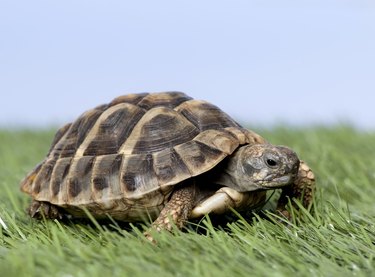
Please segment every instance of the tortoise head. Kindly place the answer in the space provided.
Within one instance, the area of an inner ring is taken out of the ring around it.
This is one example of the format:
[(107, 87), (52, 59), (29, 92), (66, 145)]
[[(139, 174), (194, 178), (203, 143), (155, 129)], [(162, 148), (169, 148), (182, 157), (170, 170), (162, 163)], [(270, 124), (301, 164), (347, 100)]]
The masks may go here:
[(295, 152), (284, 146), (276, 146), (269, 144), (258, 144), (254, 145), (248, 145), (240, 147), (233, 155), (225, 172), (231, 176), (233, 188), (240, 192), (262, 189), (276, 189), (291, 184), (295, 179), (297, 175), (300, 161)]

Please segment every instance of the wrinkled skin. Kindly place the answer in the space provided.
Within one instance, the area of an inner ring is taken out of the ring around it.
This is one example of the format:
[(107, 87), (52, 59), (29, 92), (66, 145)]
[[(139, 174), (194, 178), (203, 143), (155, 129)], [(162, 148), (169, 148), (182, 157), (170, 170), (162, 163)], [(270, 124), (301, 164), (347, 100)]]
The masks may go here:
[[(163, 229), (171, 230), (173, 223), (181, 229), (189, 218), (197, 218), (209, 213), (223, 214), (233, 208), (237, 210), (245, 210), (264, 203), (266, 190), (282, 188), (283, 190), (277, 205), (277, 211), (288, 219), (290, 216), (285, 207), (289, 198), (297, 198), (302, 200), (303, 206), (307, 208), (311, 203), (315, 184), (314, 175), (309, 167), (297, 157), (296, 153), (284, 146), (275, 146), (268, 144), (259, 144), (261, 145), (244, 146), (240, 148), (215, 169), (209, 172), (202, 177), (188, 182), (176, 189), (170, 201), (151, 227), (159, 231)], [(199, 191), (207, 184), (200, 185), (196, 182), (210, 182), (223, 186), (213, 193)], [(151, 240), (153, 240), (149, 232), (145, 235)]]

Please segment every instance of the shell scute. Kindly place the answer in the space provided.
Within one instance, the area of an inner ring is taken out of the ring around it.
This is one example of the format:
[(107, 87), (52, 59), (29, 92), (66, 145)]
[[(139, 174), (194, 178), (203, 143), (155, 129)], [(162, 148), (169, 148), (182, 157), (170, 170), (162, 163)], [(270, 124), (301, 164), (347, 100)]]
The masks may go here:
[[(74, 158), (71, 162), (68, 175), (65, 179), (67, 179), (67, 196), (66, 203), (75, 201), (77, 202), (82, 201), (79, 199), (85, 199), (85, 201), (91, 200), (91, 189), (90, 187), (91, 177), (96, 158), (95, 156), (86, 156), (78, 158)], [(63, 187), (61, 191), (66, 191)]]
[(200, 130), (203, 131), (212, 129), (219, 130), (228, 127), (239, 127), (241, 126), (219, 108), (205, 101), (199, 100), (191, 100), (183, 103), (174, 109), (179, 112), (187, 118), (191, 122)]
[(49, 195), (49, 184), (51, 179), (51, 175), (53, 171), (56, 161), (57, 160), (51, 159), (47, 159), (43, 164), (43, 165), (34, 181), (32, 188), (32, 194), (34, 195), (38, 195), (38, 197), (48, 199)]
[(117, 97), (111, 101), (109, 105), (110, 107), (113, 106), (117, 105), (121, 103), (127, 103), (131, 104), (136, 105), (145, 97), (150, 93), (138, 93), (136, 94), (130, 94), (124, 95)]
[(61, 190), (62, 185), (65, 181), (68, 175), (70, 169), (72, 157), (67, 157), (69, 158), (60, 158), (56, 163), (54, 169), (52, 173), (50, 185), (51, 198), (50, 201), (52, 203), (58, 203), (58, 197)]
[(55, 147), (57, 143), (61, 140), (71, 127), (72, 123), (69, 123), (65, 125), (57, 131), (52, 142), (50, 149), (47, 155), (48, 157), (51, 153), (51, 152)]
[(150, 192), (158, 189), (158, 182), (157, 177), (153, 168), (154, 161), (153, 160), (153, 156), (150, 154), (134, 154), (130, 155), (125, 155), (122, 163), (120, 177), (122, 185), (122, 190), (126, 198), (132, 199), (133, 198), (139, 198), (146, 194)]
[(75, 177), (77, 176), (70, 178), (69, 181), (68, 192), (70, 197), (73, 198), (77, 196), (82, 190), (83, 189), (82, 184), (78, 178), (79, 177)]
[(170, 186), (179, 182), (182, 180), (187, 179), (191, 177), (191, 173), (186, 165), (183, 160), (174, 148), (169, 148), (162, 150), (153, 154), (154, 164), (154, 170), (158, 180), (159, 185), (163, 188), (163, 187)]
[(119, 153), (124, 154), (130, 154), (153, 153), (173, 146), (192, 139), (199, 133), (199, 130), (184, 117), (182, 115), (175, 111), (165, 107), (156, 107), (147, 112), (139, 121), (134, 128), (131, 134), (119, 150)]
[(194, 141), (197, 141), (205, 144), (212, 148), (216, 149), (228, 155), (232, 153), (239, 145), (240, 144), (238, 140), (230, 133), (224, 129), (222, 130), (207, 130), (202, 132), (194, 138)]
[(87, 136), (77, 151), (76, 156), (105, 155), (116, 154), (123, 143), (132, 132), (133, 128), (144, 114), (144, 111), (136, 106), (126, 103), (121, 103), (106, 110), (98, 119), (91, 131)]
[(192, 140), (174, 147), (175, 150), (182, 159), (189, 170), (191, 176), (196, 176), (202, 173), (207, 171), (215, 166), (219, 162), (225, 158), (226, 154), (218, 149), (210, 147), (210, 146), (205, 144), (198, 141)]
[(149, 110), (156, 107), (161, 106), (166, 107), (172, 109), (182, 103), (192, 99), (192, 98), (181, 92), (163, 92), (165, 93), (149, 94), (146, 96), (140, 101), (139, 101), (137, 105), (142, 108), (146, 110)]
[(93, 201), (100, 205), (103, 203), (107, 203), (111, 199), (117, 199), (123, 197), (121, 190), (120, 174), (123, 155), (112, 154), (110, 155), (105, 155), (97, 157), (94, 166), (93, 171), (91, 175), (91, 186), (89, 191), (93, 194), (91, 196)]
[(67, 132), (66, 132), (64, 137), (59, 141), (51, 152), (56, 157), (64, 158), (65, 157), (73, 157), (75, 154), (77, 149), (87, 136), (93, 126), (98, 118), (102, 114), (103, 110), (94, 109), (85, 113), (80, 117), (72, 124)]

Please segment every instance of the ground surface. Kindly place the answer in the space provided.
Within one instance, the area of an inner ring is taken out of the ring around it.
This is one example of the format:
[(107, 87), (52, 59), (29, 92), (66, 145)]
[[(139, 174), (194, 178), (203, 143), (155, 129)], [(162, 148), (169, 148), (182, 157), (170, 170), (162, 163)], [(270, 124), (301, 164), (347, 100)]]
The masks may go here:
[(374, 276), (375, 272), (375, 133), (359, 132), (346, 127), (302, 129), (276, 128), (269, 130), (256, 130), (271, 142), (290, 146), (311, 165), (317, 177), (318, 188), (313, 216), (303, 210), (289, 227), (256, 217), (249, 221), (241, 219), (220, 227), (213, 227), (209, 219), (202, 220), (199, 235), (195, 230), (195, 225), (191, 225), (189, 232), (163, 233), (157, 236), (158, 246), (146, 242), (138, 229), (124, 231), (117, 223), (77, 222), (40, 221), (30, 219), (24, 212), (30, 199), (20, 192), (18, 183), (29, 170), (42, 159), (49, 147), (54, 131), (0, 131), (0, 276), (354, 276)]

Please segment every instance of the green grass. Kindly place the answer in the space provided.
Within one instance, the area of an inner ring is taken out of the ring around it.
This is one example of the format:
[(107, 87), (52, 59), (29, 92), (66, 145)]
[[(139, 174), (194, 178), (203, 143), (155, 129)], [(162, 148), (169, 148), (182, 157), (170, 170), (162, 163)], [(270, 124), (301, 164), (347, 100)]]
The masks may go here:
[(357, 276), (375, 276), (375, 133), (360, 132), (348, 127), (339, 126), (330, 128), (291, 129), (279, 128), (258, 131), (272, 143), (288, 145), (297, 151), (302, 158), (310, 164), (316, 174), (318, 189), (312, 215), (302, 210), (289, 227), (256, 216), (248, 222), (241, 218), (223, 227), (213, 227), (208, 218), (201, 222), (201, 233), (196, 233), (193, 224), (188, 232), (164, 233), (157, 235), (158, 245), (152, 245), (145, 240), (137, 228), (126, 232), (114, 222), (103, 225), (80, 222), (37, 221), (29, 218), (24, 211), (30, 199), (19, 191), (19, 182), (30, 169), (42, 159), (49, 147), (54, 131), (0, 131), (0, 276), (170, 276)]

